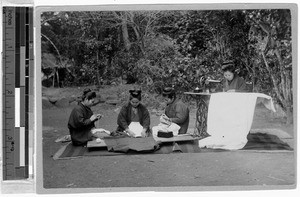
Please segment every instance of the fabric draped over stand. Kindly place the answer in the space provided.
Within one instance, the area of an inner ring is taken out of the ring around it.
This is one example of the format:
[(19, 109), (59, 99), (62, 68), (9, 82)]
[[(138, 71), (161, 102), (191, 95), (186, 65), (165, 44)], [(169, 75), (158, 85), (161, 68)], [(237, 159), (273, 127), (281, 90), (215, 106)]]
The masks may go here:
[(274, 104), (271, 97), (261, 93), (229, 93), (215, 93), (211, 95), (209, 103), (208, 111), (207, 128), (207, 132), (210, 136), (203, 139), (199, 140), (199, 147), (202, 148), (224, 149), (233, 150), (242, 149), (246, 145), (247, 141), (247, 136), (251, 128), (257, 99), (261, 99), (266, 108), (275, 112)]

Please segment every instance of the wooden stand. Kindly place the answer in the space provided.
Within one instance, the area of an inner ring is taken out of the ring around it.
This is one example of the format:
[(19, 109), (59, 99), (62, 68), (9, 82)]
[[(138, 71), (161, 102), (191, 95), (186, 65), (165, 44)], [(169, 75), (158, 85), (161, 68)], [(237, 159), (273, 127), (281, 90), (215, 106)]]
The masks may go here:
[(200, 92), (202, 93), (188, 92), (183, 93), (192, 96), (195, 100), (196, 98), (197, 107), (196, 118), (196, 122), (194, 132), (194, 136), (196, 136), (200, 138), (201, 139), (206, 137), (210, 135), (207, 132), (207, 122), (208, 110), (210, 95), (211, 95), (210, 93)]

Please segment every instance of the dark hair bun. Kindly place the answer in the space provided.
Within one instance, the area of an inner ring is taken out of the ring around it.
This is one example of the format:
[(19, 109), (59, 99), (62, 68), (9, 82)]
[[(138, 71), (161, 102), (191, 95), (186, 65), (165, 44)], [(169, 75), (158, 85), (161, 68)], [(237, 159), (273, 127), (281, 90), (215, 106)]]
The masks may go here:
[[(96, 97), (96, 96), (95, 92), (92, 92), (91, 89), (87, 88), (83, 90), (82, 101), (86, 98), (90, 99), (92, 97), (90, 96), (95, 97)], [(93, 93), (95, 94), (92, 94)]]
[(227, 61), (223, 62), (222, 67), (222, 69), (225, 73), (225, 71), (229, 71), (233, 73), (235, 72), (235, 65), (233, 61), (231, 60), (229, 61)]
[(136, 98), (140, 96), (138, 95), (141, 95), (141, 90), (129, 90), (130, 95)]
[(139, 90), (133, 89), (135, 90), (129, 90), (130, 96), (130, 100), (134, 98), (138, 98), (136, 99), (140, 100), (142, 99), (141, 92), (143, 91)]
[(83, 95), (85, 95), (90, 92), (91, 92), (91, 89), (87, 88), (85, 90), (84, 88)]

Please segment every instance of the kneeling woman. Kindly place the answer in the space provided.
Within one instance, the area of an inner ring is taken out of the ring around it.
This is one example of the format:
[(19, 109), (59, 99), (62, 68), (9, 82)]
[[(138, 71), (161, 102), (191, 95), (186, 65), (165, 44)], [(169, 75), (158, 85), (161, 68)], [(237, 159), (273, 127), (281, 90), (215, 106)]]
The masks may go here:
[(71, 138), (73, 145), (78, 146), (84, 146), (86, 145), (88, 141), (92, 140), (92, 136), (91, 129), (95, 127), (95, 121), (99, 120), (102, 116), (103, 115), (99, 114), (95, 115), (90, 108), (93, 104), (96, 97), (96, 93), (91, 91), (90, 89), (86, 89), (83, 93), (82, 100), (72, 111), (70, 115), (68, 123), (68, 127), (70, 132)]
[(142, 137), (146, 137), (150, 135), (151, 134), (150, 125), (150, 117), (149, 113), (147, 109), (141, 102), (141, 90), (131, 90), (129, 91), (130, 95), (130, 98), (128, 103), (122, 107), (122, 108), (118, 116), (117, 122), (118, 126), (116, 132), (114, 132), (114, 135), (123, 132), (132, 137), (136, 137), (140, 134), (134, 130), (134, 126), (130, 127), (135, 123), (137, 123), (141, 128), (141, 132), (140, 136)]

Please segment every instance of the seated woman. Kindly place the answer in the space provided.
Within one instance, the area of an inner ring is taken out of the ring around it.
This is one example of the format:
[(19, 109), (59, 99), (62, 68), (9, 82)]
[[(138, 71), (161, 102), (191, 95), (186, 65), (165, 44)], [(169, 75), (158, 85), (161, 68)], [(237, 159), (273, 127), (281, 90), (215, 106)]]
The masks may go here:
[(84, 146), (86, 145), (88, 141), (92, 140), (92, 135), (91, 131), (95, 126), (94, 122), (98, 120), (103, 116), (100, 114), (96, 114), (95, 116), (90, 108), (93, 104), (96, 97), (96, 93), (91, 91), (90, 89), (85, 89), (83, 93), (82, 100), (82, 101), (78, 103), (78, 104), (72, 111), (69, 118), (68, 125), (69, 130), (71, 138), (73, 145), (78, 146)]
[(150, 115), (147, 109), (141, 102), (141, 90), (131, 90), (129, 91), (130, 95), (129, 102), (123, 106), (118, 116), (117, 122), (118, 126), (116, 132), (112, 133), (112, 135), (116, 135), (124, 133), (132, 137), (145, 137), (150, 136), (151, 132), (150, 127)]
[(163, 94), (164, 100), (167, 106), (166, 105), (165, 114), (167, 116), (163, 116), (163, 118), (171, 123), (175, 123), (180, 126), (180, 128), (178, 132), (178, 134), (186, 134), (188, 129), (189, 121), (189, 109), (181, 100), (176, 98), (176, 94), (174, 89), (170, 87), (167, 87), (163, 89)]
[(245, 80), (237, 75), (235, 71), (235, 66), (233, 62), (231, 61), (227, 61), (229, 62), (224, 62), (222, 65), (222, 70), (224, 74), (223, 74), (225, 79), (223, 81), (223, 91), (226, 92), (247, 92), (247, 88), (246, 85)]

